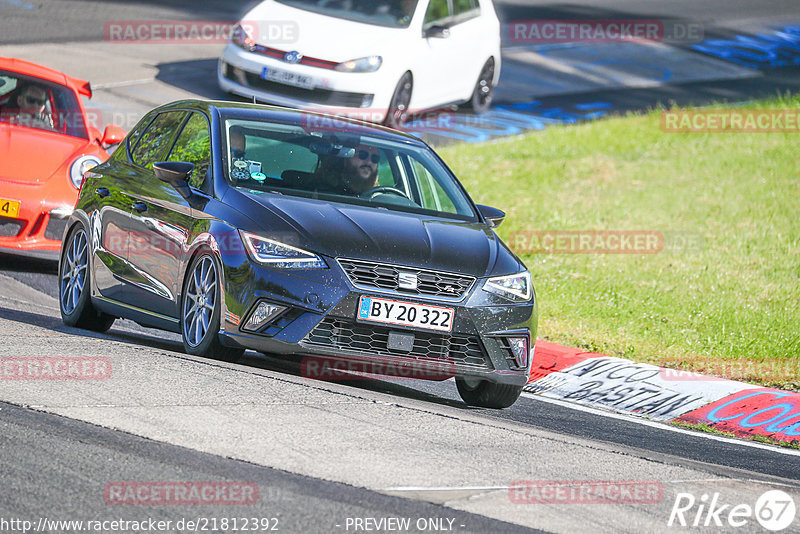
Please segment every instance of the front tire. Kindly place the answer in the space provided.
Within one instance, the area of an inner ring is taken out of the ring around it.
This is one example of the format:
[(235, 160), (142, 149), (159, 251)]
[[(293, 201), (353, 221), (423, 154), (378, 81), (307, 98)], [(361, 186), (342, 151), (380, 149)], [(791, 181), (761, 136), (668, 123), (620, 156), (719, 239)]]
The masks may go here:
[(490, 107), (493, 100), (494, 88), (495, 61), (491, 57), (484, 65), (482, 69), (470, 100), (469, 105), (470, 109), (476, 114), (480, 114), (484, 112)]
[(113, 324), (115, 317), (99, 311), (93, 306), (90, 296), (90, 291), (89, 242), (85, 228), (81, 225), (77, 225), (70, 233), (66, 241), (59, 264), (59, 301), (62, 320), (66, 325), (97, 332), (106, 332)]
[(524, 387), (506, 384), (499, 384), (480, 379), (468, 378), (456, 378), (456, 383), (459, 394), (464, 402), (471, 406), (499, 409), (507, 408), (514, 404), (519, 397)]
[(194, 259), (187, 273), (181, 301), (181, 329), (184, 349), (189, 354), (227, 361), (234, 361), (243, 355), (244, 350), (223, 346), (219, 339), (221, 307), (219, 270), (214, 256), (208, 252), (203, 252)]
[(404, 126), (408, 119), (409, 108), (413, 89), (413, 78), (410, 72), (406, 72), (401, 78), (393, 94), (385, 122), (386, 126), (396, 129), (400, 129)]

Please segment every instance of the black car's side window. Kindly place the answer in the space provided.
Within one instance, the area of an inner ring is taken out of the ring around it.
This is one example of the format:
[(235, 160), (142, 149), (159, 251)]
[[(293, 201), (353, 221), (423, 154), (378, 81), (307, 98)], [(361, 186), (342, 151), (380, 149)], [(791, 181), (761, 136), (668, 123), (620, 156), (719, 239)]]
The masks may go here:
[(161, 113), (151, 122), (147, 129), (142, 135), (132, 152), (132, 158), (135, 163), (148, 168), (152, 168), (152, 163), (164, 160), (175, 133), (181, 122), (185, 116), (185, 112), (181, 111), (174, 111)]
[(153, 120), (153, 115), (151, 114), (144, 117), (130, 133), (126, 137), (128, 152), (132, 153), (134, 148), (149, 124)]
[(177, 140), (169, 156), (168, 161), (177, 161), (190, 162), (195, 165), (189, 184), (198, 189), (206, 191), (206, 178), (211, 162), (210, 127), (206, 118), (202, 114), (194, 112), (186, 123)]

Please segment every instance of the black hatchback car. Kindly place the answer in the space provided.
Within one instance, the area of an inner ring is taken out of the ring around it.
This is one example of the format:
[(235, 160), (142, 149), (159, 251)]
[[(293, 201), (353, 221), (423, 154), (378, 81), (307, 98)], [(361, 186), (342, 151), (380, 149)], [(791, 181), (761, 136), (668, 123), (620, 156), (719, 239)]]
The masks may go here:
[(59, 272), (61, 314), (65, 324), (105, 332), (118, 317), (182, 334), (186, 352), (230, 361), (247, 349), (300, 359), (310, 376), (326, 361), (346, 363), (332, 367), (347, 374), (392, 375), (436, 379), (455, 378), (460, 396), (470, 405), (500, 408), (513, 405), (528, 379), (537, 325), (537, 306), (529, 272), (493, 231), (505, 215), (497, 209), (475, 205), (454, 175), (429, 146), (411, 135), (358, 122), (269, 106), (221, 102), (179, 101), (157, 108), (146, 115), (108, 161), (86, 172), (77, 205), (65, 229)]

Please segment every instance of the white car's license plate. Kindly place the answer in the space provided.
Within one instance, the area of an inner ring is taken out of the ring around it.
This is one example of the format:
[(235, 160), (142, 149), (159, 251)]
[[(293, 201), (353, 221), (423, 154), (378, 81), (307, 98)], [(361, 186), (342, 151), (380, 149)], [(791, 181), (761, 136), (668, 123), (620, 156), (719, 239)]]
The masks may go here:
[(452, 328), (454, 310), (450, 308), (411, 303), (380, 298), (361, 296), (357, 315), (360, 320), (449, 332)]
[(307, 89), (313, 89), (316, 87), (316, 83), (312, 77), (278, 69), (270, 68), (265, 67), (262, 71), (261, 78), (267, 80)]

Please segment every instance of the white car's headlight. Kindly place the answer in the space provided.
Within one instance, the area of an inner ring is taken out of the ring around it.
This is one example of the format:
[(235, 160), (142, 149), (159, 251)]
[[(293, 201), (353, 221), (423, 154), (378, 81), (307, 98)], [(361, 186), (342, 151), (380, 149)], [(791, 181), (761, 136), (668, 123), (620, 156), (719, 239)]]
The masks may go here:
[(251, 259), (255, 262), (277, 268), (292, 269), (322, 269), (328, 267), (322, 258), (311, 252), (269, 239), (239, 230), (239, 232)]
[(383, 60), (381, 56), (370, 56), (365, 58), (355, 59), (338, 64), (335, 68), (335, 70), (343, 72), (352, 72), (357, 73), (374, 72), (378, 70), (382, 64)]
[(231, 35), (231, 42), (236, 45), (248, 51), (254, 51), (256, 43), (247, 31), (242, 25), (238, 24), (233, 29)]
[(80, 190), (84, 173), (101, 163), (100, 159), (94, 156), (81, 156), (72, 163), (69, 173), (69, 179), (73, 186), (78, 190)]
[(486, 281), (483, 286), (484, 290), (513, 301), (530, 301), (532, 294), (531, 278), (529, 271), (526, 271), (515, 274), (491, 278)]

